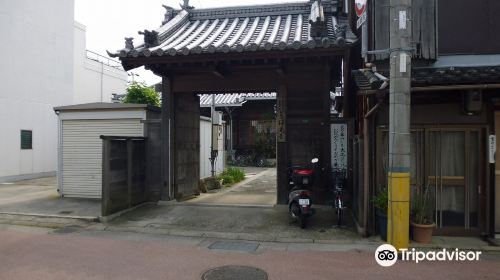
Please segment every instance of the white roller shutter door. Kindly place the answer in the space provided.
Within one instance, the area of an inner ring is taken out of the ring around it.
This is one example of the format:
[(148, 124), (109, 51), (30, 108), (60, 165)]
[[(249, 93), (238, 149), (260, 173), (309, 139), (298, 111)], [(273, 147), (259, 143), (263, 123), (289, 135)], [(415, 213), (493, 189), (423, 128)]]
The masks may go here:
[(62, 120), (62, 192), (65, 197), (101, 198), (102, 178), (102, 144), (101, 135), (112, 136), (143, 136), (144, 132), (143, 125), (139, 119), (113, 119), (109, 120)]

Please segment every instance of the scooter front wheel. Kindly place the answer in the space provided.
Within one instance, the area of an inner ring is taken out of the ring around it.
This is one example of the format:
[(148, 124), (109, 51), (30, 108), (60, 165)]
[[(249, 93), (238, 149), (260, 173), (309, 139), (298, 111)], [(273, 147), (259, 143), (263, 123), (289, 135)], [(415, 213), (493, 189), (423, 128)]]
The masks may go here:
[(306, 226), (306, 218), (307, 218), (305, 214), (303, 214), (298, 203), (294, 202), (290, 207), (290, 209), (291, 213), (298, 223), (301, 228), (305, 228)]

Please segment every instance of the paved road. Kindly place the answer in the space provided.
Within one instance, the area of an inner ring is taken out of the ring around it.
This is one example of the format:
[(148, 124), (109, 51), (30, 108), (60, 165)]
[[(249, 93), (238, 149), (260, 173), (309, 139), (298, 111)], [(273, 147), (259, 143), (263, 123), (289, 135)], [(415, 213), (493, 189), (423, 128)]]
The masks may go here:
[(66, 233), (54, 233), (31, 229), (0, 227), (0, 279), (132, 279), (201, 279), (202, 273), (211, 268), (226, 265), (245, 265), (260, 268), (269, 273), (269, 279), (299, 280), (366, 279), (497, 279), (500, 272), (500, 263), (498, 257), (493, 256), (475, 263), (454, 262), (440, 263), (399, 263), (389, 268), (383, 268), (377, 265), (373, 258), (373, 251), (338, 251), (327, 245), (316, 247), (308, 245), (281, 245), (261, 243), (256, 251), (214, 250), (209, 249), (215, 240), (112, 233), (98, 232)]

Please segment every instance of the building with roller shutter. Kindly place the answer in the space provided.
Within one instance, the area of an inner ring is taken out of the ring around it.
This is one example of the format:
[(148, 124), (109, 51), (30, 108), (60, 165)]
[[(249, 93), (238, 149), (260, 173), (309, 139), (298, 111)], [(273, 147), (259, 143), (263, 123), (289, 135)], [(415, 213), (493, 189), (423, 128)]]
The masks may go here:
[[(103, 149), (103, 142), (100, 136), (137, 137), (145, 137), (154, 142), (147, 146), (154, 148), (154, 143), (159, 142), (160, 126), (160, 108), (143, 104), (101, 103), (87, 103), (53, 108), (59, 118), (58, 123), (59, 130), (58, 137), (58, 191), (61, 196), (66, 197), (91, 198), (101, 198), (102, 193)], [(209, 160), (211, 143), (211, 123), (210, 118), (200, 117), (200, 156), (202, 160), (199, 167), (201, 179), (211, 176), (211, 165)], [(219, 151), (216, 161), (216, 174), (222, 172), (225, 167), (225, 153), (223, 148)], [(154, 156), (148, 159), (152, 166), (159, 165)], [(153, 154), (159, 154), (158, 146)]]
[(59, 118), (58, 163), (58, 190), (61, 196), (68, 197), (91, 198), (101, 198), (102, 184), (102, 144), (101, 135), (114, 136), (147, 137), (148, 124), (147, 120), (160, 119), (160, 108), (142, 104), (98, 103), (90, 103), (88, 104), (75, 105), (53, 108)]

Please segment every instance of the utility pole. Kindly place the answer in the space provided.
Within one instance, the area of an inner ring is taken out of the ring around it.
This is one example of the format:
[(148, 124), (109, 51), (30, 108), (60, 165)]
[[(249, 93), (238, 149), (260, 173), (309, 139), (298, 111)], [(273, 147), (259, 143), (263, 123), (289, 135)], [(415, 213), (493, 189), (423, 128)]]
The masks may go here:
[(411, 25), (411, 0), (390, 0), (390, 98), (389, 121), (389, 160), (388, 179), (389, 191), (388, 218), (388, 242), (398, 249), (403, 248), (408, 248), (409, 241), (410, 189), (410, 146), (411, 140), (410, 127), (411, 77), (411, 44), (412, 40)]

